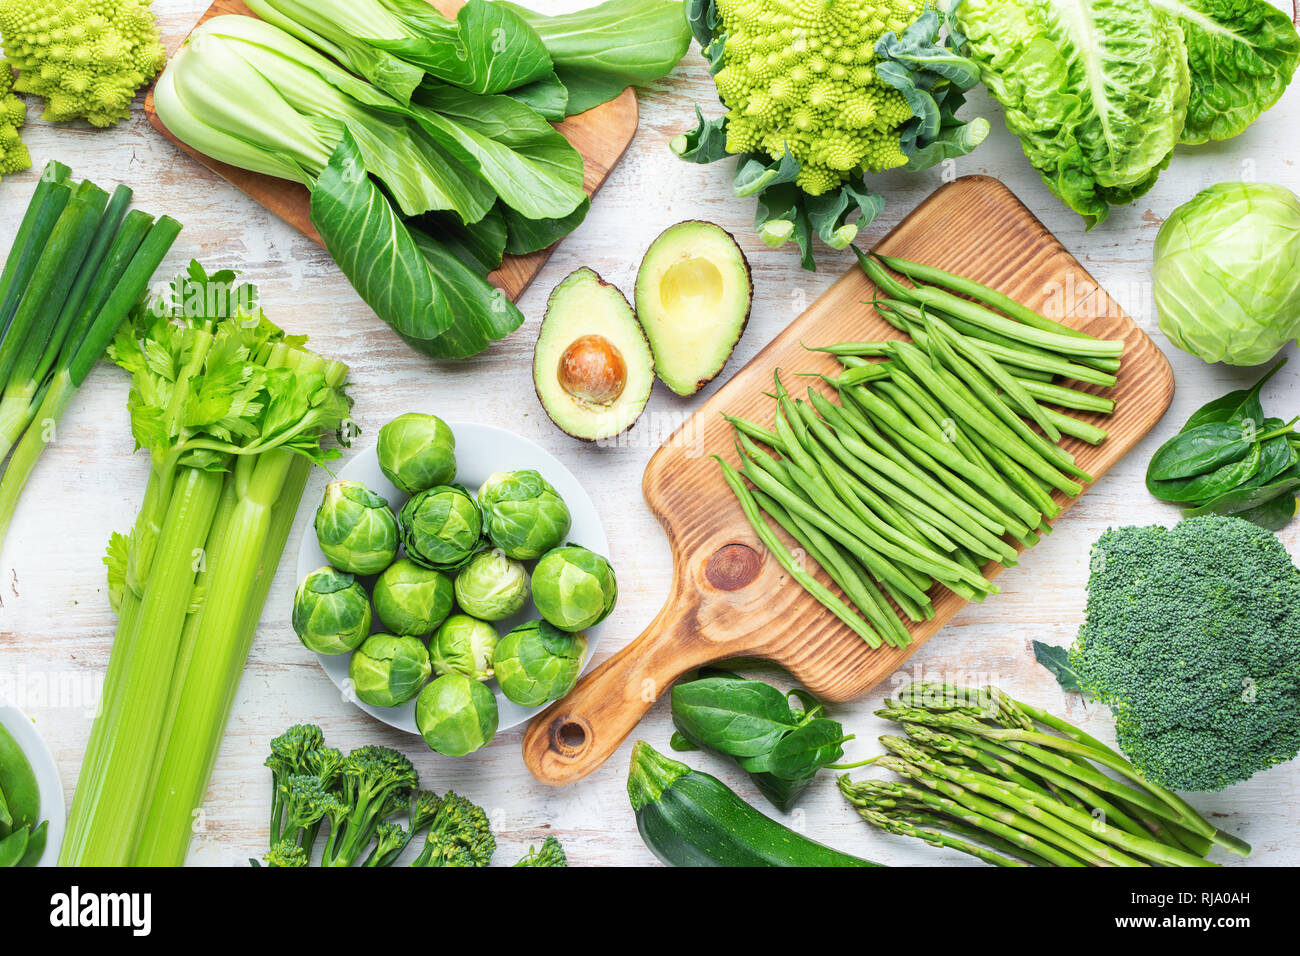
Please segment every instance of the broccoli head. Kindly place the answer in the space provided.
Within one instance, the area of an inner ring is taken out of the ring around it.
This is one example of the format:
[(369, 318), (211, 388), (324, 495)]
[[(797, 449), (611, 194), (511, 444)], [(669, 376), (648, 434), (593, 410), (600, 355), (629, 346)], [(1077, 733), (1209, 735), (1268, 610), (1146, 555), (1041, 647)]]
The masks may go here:
[(5, 55), (20, 72), (13, 89), (45, 98), (44, 120), (58, 122), (82, 118), (97, 126), (111, 126), (127, 118), (133, 95), (162, 69), (166, 58), (159, 31), (147, 0), (0, 0), (0, 29)]
[(274, 845), (262, 859), (268, 867), (306, 867), (308, 863), (308, 852), (291, 839), (285, 839)]
[(562, 846), (555, 836), (549, 834), (544, 841), (540, 848), (531, 847), (524, 857), (514, 864), (515, 867), (568, 867), (567, 858)]
[[(271, 846), (275, 845), (287, 831), (284, 823), (286, 787), (290, 778), (299, 775), (315, 775), (314, 764), (317, 753), (324, 748), (324, 736), (320, 727), (312, 724), (299, 724), (291, 727), (271, 741), (269, 754), (264, 763), (272, 772), (272, 803), (269, 832)], [(297, 833), (295, 828), (287, 830), (291, 834)], [(327, 787), (330, 781), (323, 781)]]
[(497, 846), (486, 814), (481, 808), (452, 791), (448, 791), (441, 800), (428, 831), (422, 851), (412, 865), (424, 867), (486, 867)]
[(1160, 526), (1109, 529), (1094, 545), (1085, 621), (1069, 659), (1086, 694), (1110, 706), (1116, 717), (1118, 746), (1148, 779), (1174, 790), (1216, 791), (1300, 753), (1300, 572), (1273, 533), (1237, 517), (1206, 516), (1186, 520), (1171, 529)]

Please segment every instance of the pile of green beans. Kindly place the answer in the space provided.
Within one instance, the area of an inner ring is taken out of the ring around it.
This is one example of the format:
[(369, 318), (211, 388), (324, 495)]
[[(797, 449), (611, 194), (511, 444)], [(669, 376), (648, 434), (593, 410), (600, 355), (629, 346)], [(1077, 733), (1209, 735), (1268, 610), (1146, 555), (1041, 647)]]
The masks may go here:
[[(1107, 439), (1106, 430), (1072, 416), (1068, 410), (1110, 414), (1114, 400), (1054, 381), (1056, 376), (1102, 387), (1114, 386), (1124, 343), (1092, 337), (1046, 318), (987, 287), (928, 266), (891, 257), (872, 258), (859, 252), (860, 264), (883, 297), (874, 303), (884, 318), (911, 338), (841, 343), (814, 349), (835, 355), (843, 368), (839, 376), (818, 376), (838, 393), (838, 403), (811, 387), (805, 399), (792, 397), (776, 370), (772, 428), (731, 415), (740, 468), (716, 458), (758, 537), (794, 579), (872, 647), (907, 647), (911, 636), (898, 612), (912, 622), (933, 618), (932, 588), (940, 584), (968, 600), (980, 601), (997, 590), (982, 571), (991, 561), (1009, 567), (1017, 562), (1016, 544), (1033, 546), (1062, 508), (1052, 492), (1075, 497), (1092, 478), (1059, 443), (1066, 436), (1096, 445)], [(768, 524), (768, 517), (783, 529), (839, 588), (842, 599), (796, 559)], [(913, 281), (906, 286), (886, 266)]]

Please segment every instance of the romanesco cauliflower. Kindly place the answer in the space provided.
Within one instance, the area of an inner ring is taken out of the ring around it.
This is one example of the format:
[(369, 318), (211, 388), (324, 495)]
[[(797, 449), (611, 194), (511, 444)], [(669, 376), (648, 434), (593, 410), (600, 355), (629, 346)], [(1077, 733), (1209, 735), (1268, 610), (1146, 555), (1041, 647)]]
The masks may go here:
[(24, 170), (31, 166), (31, 160), (26, 146), (21, 142), (18, 131), (25, 121), (26, 108), (24, 103), (11, 92), (14, 82), (14, 77), (10, 64), (0, 59), (0, 176)]
[(899, 127), (914, 115), (902, 93), (879, 78), (875, 69), (877, 41), (890, 30), (900, 35), (925, 9), (924, 0), (717, 0), (718, 32), (725, 35), (723, 66), (714, 78), (720, 97), (729, 110), (726, 145), (728, 153), (762, 152), (779, 160), (787, 150), (801, 165), (795, 183), (808, 195), (819, 195), (839, 186), (858, 171), (877, 173), (909, 162), (901, 147)]
[(165, 64), (165, 53), (148, 0), (0, 0), (0, 32), (5, 54), (20, 72), (13, 89), (45, 98), (44, 119), (54, 122), (83, 118), (97, 126), (111, 126), (128, 117), (130, 102), (138, 89), (154, 77)]

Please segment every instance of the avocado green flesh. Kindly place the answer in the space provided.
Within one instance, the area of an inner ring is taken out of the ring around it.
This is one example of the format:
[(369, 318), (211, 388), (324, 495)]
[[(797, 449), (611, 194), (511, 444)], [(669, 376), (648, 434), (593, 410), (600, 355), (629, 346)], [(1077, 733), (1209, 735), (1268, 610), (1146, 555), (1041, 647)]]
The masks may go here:
[[(654, 362), (645, 337), (625, 296), (593, 271), (582, 267), (561, 281), (551, 294), (535, 347), (533, 375), (538, 398), (551, 420), (565, 432), (580, 439), (595, 441), (616, 436), (632, 426), (645, 408), (654, 380)], [(558, 374), (566, 352), (576, 341), (593, 335), (607, 341), (623, 363), (624, 384), (618, 394), (603, 402), (591, 401), (565, 387)]]
[(721, 371), (743, 332), (750, 313), (752, 291), (749, 264), (730, 233), (709, 222), (687, 221), (668, 228), (651, 244), (640, 266), (635, 287), (636, 312), (653, 352), (656, 375), (673, 391), (683, 396), (693, 394)]

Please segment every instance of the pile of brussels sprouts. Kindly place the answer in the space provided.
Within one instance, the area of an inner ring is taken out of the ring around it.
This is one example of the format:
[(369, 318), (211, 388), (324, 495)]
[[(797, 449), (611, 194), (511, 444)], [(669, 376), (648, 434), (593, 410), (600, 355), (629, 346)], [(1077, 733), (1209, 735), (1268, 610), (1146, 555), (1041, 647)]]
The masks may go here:
[[(355, 697), (372, 706), (393, 707), (415, 700), (415, 722), (426, 743), (438, 753), (460, 757), (490, 743), (499, 724), (496, 697), (484, 682), (494, 678), (505, 697), (522, 706), (537, 707), (567, 695), (576, 683), (588, 648), (584, 631), (609, 615), (618, 597), (615, 575), (607, 559), (565, 539), (570, 527), (570, 510), (552, 486), (535, 470), (492, 473), (475, 495), (456, 483), (455, 437), (445, 422), (431, 414), (407, 413), (380, 429), (377, 450), (381, 471), (408, 498), (395, 515), (387, 500), (355, 480), (329, 483), (313, 522), (319, 545), (330, 564), (309, 573), (296, 590), (292, 627), (306, 648), (321, 654), (350, 654), (349, 676)], [(495, 623), (523, 612), (532, 599), (540, 616), (500, 635)]]

